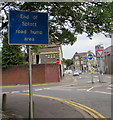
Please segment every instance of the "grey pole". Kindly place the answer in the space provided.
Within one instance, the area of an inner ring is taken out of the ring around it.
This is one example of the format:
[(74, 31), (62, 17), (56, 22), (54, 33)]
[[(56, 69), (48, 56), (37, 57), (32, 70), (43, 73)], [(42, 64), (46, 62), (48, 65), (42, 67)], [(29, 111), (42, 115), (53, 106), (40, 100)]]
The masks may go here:
[(31, 46), (29, 46), (29, 116), (30, 120), (33, 120), (33, 101), (32, 96), (33, 92), (32, 87), (32, 64), (31, 51)]
[(92, 85), (94, 83), (93, 78), (93, 73), (91, 73), (91, 79)]
[(103, 82), (103, 60), (100, 56), (100, 82)]

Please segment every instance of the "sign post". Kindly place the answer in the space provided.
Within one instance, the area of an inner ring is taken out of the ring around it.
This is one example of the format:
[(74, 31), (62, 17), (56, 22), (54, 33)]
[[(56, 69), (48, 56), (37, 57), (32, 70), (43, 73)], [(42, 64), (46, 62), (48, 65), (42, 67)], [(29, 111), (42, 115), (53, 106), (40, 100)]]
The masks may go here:
[(31, 46), (29, 46), (29, 118), (32, 119), (33, 119), (33, 101), (32, 97), (33, 93), (32, 84), (32, 63), (31, 50)]
[(93, 76), (94, 70), (93, 66), (91, 69), (91, 79), (92, 85), (94, 83)]
[(48, 44), (48, 13), (29, 12), (27, 11), (10, 11), (9, 14), (9, 44), (12, 45), (29, 45), (29, 115), (30, 120), (33, 120), (33, 101), (32, 97), (33, 93), (32, 84), (32, 62), (31, 47), (30, 45), (41, 45)]
[(96, 55), (98, 61), (99, 67), (99, 82), (103, 82), (103, 74), (104, 68), (103, 70), (104, 66), (103, 60), (104, 56), (104, 47), (100, 45), (97, 45), (96, 47), (95, 45)]

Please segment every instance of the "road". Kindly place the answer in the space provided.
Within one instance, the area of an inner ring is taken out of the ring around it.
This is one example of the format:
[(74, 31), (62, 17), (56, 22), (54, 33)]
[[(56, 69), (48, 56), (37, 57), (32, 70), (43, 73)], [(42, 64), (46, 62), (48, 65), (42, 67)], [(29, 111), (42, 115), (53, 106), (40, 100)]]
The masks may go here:
[[(109, 75), (104, 75), (104, 83), (99, 83), (98, 78), (98, 74), (94, 74), (93, 76), (94, 80), (94, 84), (91, 83), (91, 74), (89, 73), (85, 73), (78, 76), (66, 75), (60, 83), (46, 84), (37, 85), (33, 85), (33, 91), (35, 103), (39, 101), (36, 100), (44, 101), (42, 102), (46, 104), (42, 104), (42, 109), (44, 109), (44, 105), (47, 106), (48, 106), (48, 104), (47, 99), (43, 100), (40, 98), (37, 99), (36, 95), (40, 95), (56, 97), (59, 98), (76, 102), (89, 107), (98, 112), (107, 118), (111, 118), (111, 113), (113, 113), (112, 109), (111, 108), (111, 96), (113, 93), (111, 93), (112, 86), (111, 81), (111, 76)], [(11, 103), (8, 106), (9, 110), (12, 107), (16, 112), (17, 114), (21, 114), (22, 116), (27, 117), (27, 114), (26, 114), (22, 111), (27, 111), (26, 113), (29, 113), (28, 112), (28, 106), (24, 107), (25, 102), (26, 104), (26, 100), (28, 103), (28, 96), (25, 95), (29, 92), (29, 89), (27, 85), (22, 85), (24, 86), (18, 85), (16, 86), (4, 86), (3, 89), (3, 93), (6, 93), (7, 95), (8, 101)], [(69, 117), (74, 117), (72, 111), (72, 114), (68, 112), (69, 108), (68, 107), (68, 111), (66, 108), (65, 112), (67, 113), (62, 112), (66, 115), (65, 117), (71, 118)], [(55, 117), (51, 111), (52, 114), (50, 114), (49, 109), (47, 113), (46, 111), (44, 114), (48, 114), (48, 118), (51, 117)], [(18, 107), (20, 103), (20, 108), (19, 106), (18, 111), (16, 107), (18, 105), (14, 103), (18, 100), (19, 100)], [(64, 116), (60, 114), (60, 112), (55, 114), (60, 117)], [(49, 105), (51, 102), (53, 101), (49, 101)], [(39, 116), (42, 117), (43, 115)], [(62, 105), (58, 106), (61, 107), (61, 106)], [(55, 108), (54, 106), (53, 110)], [(40, 111), (39, 111), (40, 113), (42, 112)], [(22, 93), (21, 95), (19, 94)]]

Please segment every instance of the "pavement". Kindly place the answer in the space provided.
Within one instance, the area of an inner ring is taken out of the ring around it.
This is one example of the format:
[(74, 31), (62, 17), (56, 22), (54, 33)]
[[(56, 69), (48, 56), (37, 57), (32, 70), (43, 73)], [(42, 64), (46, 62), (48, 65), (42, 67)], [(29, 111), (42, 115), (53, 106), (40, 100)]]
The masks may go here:
[[(34, 112), (34, 118), (38, 118), (38, 119), (39, 120), (39, 118), (76, 118), (77, 120), (77, 118), (81, 120), (86, 120), (86, 118), (92, 118), (92, 116), (91, 116), (84, 111), (76, 107), (74, 107), (70, 105), (65, 103), (66, 102), (56, 100), (51, 98), (46, 98), (38, 96), (33, 96), (34, 106), (35, 111)], [(1, 116), (1, 112), (3, 120), (15, 120), (19, 118), (23, 120), (24, 119), (26, 118), (27, 120), (29, 117), (29, 96), (27, 94), (7, 94), (7, 98), (6, 111), (0, 112), (0, 116)], [(71, 80), (72, 83), (69, 85), (76, 83), (77, 81), (76, 77), (74, 77), (70, 75), (65, 75), (61, 81), (62, 84), (69, 84)], [(15, 95), (16, 95), (16, 99), (15, 100)], [(26, 112), (21, 112), (24, 111)], [(11, 99), (13, 100), (10, 100)], [(24, 110), (21, 110), (22, 109)]]
[[(80, 112), (78, 109), (68, 106), (70, 105), (65, 104), (62, 102), (57, 101), (52, 99), (37, 97), (35, 96), (33, 102), (34, 100), (34, 106), (35, 110), (34, 114), (34, 118), (79, 118), (83, 119), (84, 117), (84, 116), (81, 111), (81, 114)], [(29, 105), (28, 96), (22, 95), (16, 95), (17, 99), (14, 101), (14, 99), (11, 103), (11, 101), (7, 103), (7, 111), (5, 112), (6, 116), (6, 117), (13, 118), (22, 118), (20, 119), (26, 118), (26, 120), (29, 116)], [(10, 95), (6, 97), (8, 97), (8, 99), (13, 98), (16, 96)], [(20, 98), (22, 99), (20, 100), (24, 102), (20, 102), (19, 103), (19, 98)], [(14, 102), (18, 102), (17, 104), (14, 104)], [(21, 111), (21, 109), (21, 107), (23, 110)], [(23, 105), (25, 107), (22, 107)], [(22, 111), (26, 111), (24, 112), (22, 112)], [(13, 103), (13, 107), (12, 105)]]

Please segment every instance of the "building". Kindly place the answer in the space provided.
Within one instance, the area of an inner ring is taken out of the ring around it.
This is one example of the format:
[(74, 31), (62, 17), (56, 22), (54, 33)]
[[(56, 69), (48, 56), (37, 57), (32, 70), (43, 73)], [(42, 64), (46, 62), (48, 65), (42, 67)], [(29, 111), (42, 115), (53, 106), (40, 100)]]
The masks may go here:
[(60, 64), (61, 68), (61, 73), (63, 76), (63, 57), (62, 46), (60, 45), (48, 45), (40, 49), (40, 53), (39, 54), (33, 53), (33, 64), (48, 64), (55, 63)]
[(104, 50), (104, 55), (105, 69), (105, 73), (108, 74), (113, 74), (113, 45), (112, 45), (108, 47)]
[(33, 53), (33, 64), (38, 64), (53, 63), (57, 63), (61, 64), (62, 62), (63, 56), (62, 49), (60, 45), (49, 45), (40, 49), (40, 53), (39, 54)]
[[(92, 67), (96, 68), (97, 64), (96, 58), (93, 52), (89, 51), (88, 52), (76, 53), (78, 52), (75, 53), (72, 59), (73, 61), (73, 69), (76, 70), (80, 70), (84, 72), (89, 71), (90, 71)], [(88, 59), (88, 54), (92, 54), (93, 55), (93, 59), (91, 60)]]

